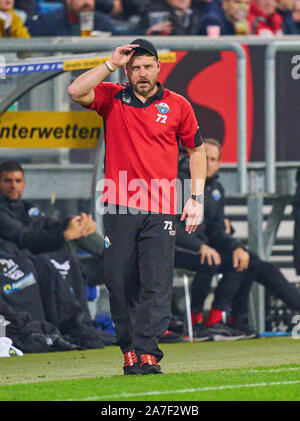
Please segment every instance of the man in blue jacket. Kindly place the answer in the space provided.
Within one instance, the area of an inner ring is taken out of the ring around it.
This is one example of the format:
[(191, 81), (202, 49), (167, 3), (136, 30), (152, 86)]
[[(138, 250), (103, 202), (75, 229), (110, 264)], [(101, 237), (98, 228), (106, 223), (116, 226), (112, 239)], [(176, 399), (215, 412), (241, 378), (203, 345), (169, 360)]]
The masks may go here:
[[(273, 294), (280, 299), (292, 310), (299, 314), (300, 308), (300, 295), (296, 288), (286, 279), (277, 266), (270, 262), (262, 260), (251, 250), (247, 250), (240, 241), (233, 236), (232, 228), (225, 227), (224, 207), (225, 203), (225, 191), (217, 176), (217, 171), (220, 165), (221, 145), (213, 139), (206, 139), (207, 169), (207, 176), (205, 190), (205, 203), (204, 222), (193, 234), (187, 235), (182, 222), (178, 221), (177, 226), (175, 257), (175, 267), (188, 269), (196, 272), (192, 287), (192, 318), (195, 340), (223, 339), (228, 340), (241, 339), (241, 335), (248, 339), (259, 336), (256, 332), (249, 328), (247, 324), (248, 304), (249, 291), (254, 281), (263, 285)], [(215, 291), (215, 295), (211, 310), (205, 323), (203, 323), (203, 305), (210, 291), (212, 276), (217, 273), (224, 274)], [(188, 162), (189, 158), (187, 154), (180, 162), (179, 171), (180, 180), (189, 178)], [(228, 319), (226, 314), (229, 310), (231, 314), (231, 325), (227, 325)]]
[(29, 250), (32, 254), (37, 255), (41, 253), (48, 253), (64, 251), (73, 254), (77, 261), (77, 242), (79, 247), (88, 251), (92, 254), (91, 258), (86, 259), (80, 264), (85, 275), (87, 284), (98, 285), (102, 283), (102, 260), (103, 240), (96, 231), (96, 224), (90, 215), (82, 213), (73, 217), (69, 217), (64, 220), (58, 220), (45, 214), (31, 202), (22, 199), (23, 192), (25, 188), (25, 178), (23, 170), (20, 164), (14, 161), (3, 161), (0, 166), (0, 239), (12, 242), (21, 250)]
[[(240, 331), (232, 328), (223, 322), (223, 316), (230, 309), (231, 303), (240, 286), (243, 278), (243, 272), (249, 265), (249, 255), (245, 250), (241, 242), (225, 232), (224, 221), (224, 189), (216, 173), (220, 165), (221, 145), (213, 139), (206, 139), (207, 169), (207, 176), (205, 188), (205, 198), (204, 221), (193, 234), (186, 235), (184, 223), (178, 220), (177, 225), (175, 256), (175, 267), (188, 269), (196, 272), (192, 287), (192, 322), (194, 326), (194, 337), (198, 340), (207, 340), (211, 338), (222, 340), (229, 340), (242, 339), (245, 335)], [(211, 310), (206, 323), (207, 329), (203, 323), (203, 308), (204, 302), (210, 290), (211, 282), (213, 275), (223, 273), (223, 278), (219, 283)], [(189, 179), (189, 156), (185, 155), (180, 161), (178, 174), (182, 185), (186, 185), (183, 181)]]
[(293, 0), (278, 0), (277, 3), (277, 11), (283, 18), (283, 30), (284, 34), (291, 35), (298, 35), (299, 33), (299, 27), (298, 29), (295, 20), (294, 22), (293, 15), (292, 15), (295, 5), (295, 1)]
[[(250, 0), (220, 0), (215, 3), (217, 6), (211, 9), (202, 16), (200, 23), (200, 30), (199, 35), (217, 36), (222, 35), (246, 35), (250, 32), (247, 23), (247, 18), (250, 8)], [(237, 26), (237, 22), (242, 20), (246, 23), (244, 28), (245, 34), (238, 33)]]
[(38, 17), (27, 21), (26, 24), (31, 36), (80, 36), (79, 16), (81, 12), (94, 11), (94, 30), (99, 31), (111, 32), (112, 34), (123, 35), (117, 33), (117, 31), (113, 24), (113, 22), (110, 17), (103, 13), (95, 11), (95, 0), (65, 0), (65, 4), (63, 8), (54, 11), (49, 13), (39, 15)]

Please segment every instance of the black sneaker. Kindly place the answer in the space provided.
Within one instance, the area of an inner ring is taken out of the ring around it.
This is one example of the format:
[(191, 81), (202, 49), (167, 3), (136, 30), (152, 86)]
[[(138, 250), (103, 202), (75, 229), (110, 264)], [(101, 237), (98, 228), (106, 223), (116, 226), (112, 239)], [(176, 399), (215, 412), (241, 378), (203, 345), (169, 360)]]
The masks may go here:
[(183, 336), (181, 333), (173, 332), (169, 330), (167, 330), (163, 336), (163, 337), (160, 338), (159, 343), (173, 343), (182, 342), (183, 338)]
[(258, 332), (256, 330), (252, 329), (246, 324), (240, 325), (242, 324), (235, 324), (234, 323), (233, 328), (236, 329), (241, 332), (245, 335), (245, 339), (250, 339), (259, 338), (260, 336)]
[(123, 367), (124, 375), (134, 375), (143, 374), (141, 369), (138, 363), (138, 360), (134, 350), (127, 352), (124, 355), (124, 363)]
[(260, 337), (259, 333), (255, 330), (250, 328), (248, 324), (248, 315), (244, 313), (240, 313), (242, 314), (235, 315), (233, 318), (233, 322), (231, 325), (233, 328), (244, 333), (245, 335), (245, 339), (249, 339), (258, 338)]
[(213, 340), (213, 336), (210, 331), (204, 324), (205, 323), (196, 323), (194, 324), (193, 325), (193, 340), (196, 342), (208, 341), (212, 341)]
[(216, 323), (208, 328), (212, 336), (214, 341), (222, 341), (220, 340), (230, 341), (244, 339), (246, 335), (242, 332), (223, 323)]
[(139, 358), (140, 358), (140, 367), (142, 371), (142, 374), (146, 375), (147, 374), (162, 374), (161, 366), (157, 363), (156, 357), (150, 354), (141, 354)]
[(183, 336), (184, 330), (184, 322), (178, 319), (172, 318), (169, 325), (168, 330), (170, 330), (172, 332), (181, 333)]

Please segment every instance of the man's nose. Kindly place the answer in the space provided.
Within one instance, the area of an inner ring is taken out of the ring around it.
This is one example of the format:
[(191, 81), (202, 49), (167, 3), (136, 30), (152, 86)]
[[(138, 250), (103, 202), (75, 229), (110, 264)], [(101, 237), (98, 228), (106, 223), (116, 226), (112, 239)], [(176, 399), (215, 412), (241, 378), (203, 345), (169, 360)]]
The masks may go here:
[(140, 69), (140, 76), (146, 76), (146, 71), (142, 66)]

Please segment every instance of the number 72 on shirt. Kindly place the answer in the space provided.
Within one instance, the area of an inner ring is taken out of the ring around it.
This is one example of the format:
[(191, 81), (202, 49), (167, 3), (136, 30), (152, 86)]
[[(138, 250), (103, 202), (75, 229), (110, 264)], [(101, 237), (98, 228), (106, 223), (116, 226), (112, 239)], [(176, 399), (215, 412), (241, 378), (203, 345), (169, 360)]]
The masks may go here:
[(156, 122), (166, 123), (167, 117), (166, 115), (161, 114), (157, 114), (157, 117)]

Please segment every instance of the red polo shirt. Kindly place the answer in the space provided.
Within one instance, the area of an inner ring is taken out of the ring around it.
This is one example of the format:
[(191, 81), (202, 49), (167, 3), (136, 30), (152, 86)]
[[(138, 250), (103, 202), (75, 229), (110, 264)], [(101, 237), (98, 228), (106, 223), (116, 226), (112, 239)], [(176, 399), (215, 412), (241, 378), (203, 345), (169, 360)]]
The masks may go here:
[(159, 85), (159, 90), (143, 104), (135, 95), (130, 85), (125, 85), (106, 82), (101, 82), (95, 89), (95, 99), (90, 108), (103, 117), (104, 123), (104, 135), (106, 147), (105, 160), (105, 187), (103, 192), (102, 201), (146, 211), (172, 214), (176, 214), (176, 194), (175, 183), (177, 176), (178, 152), (178, 140), (184, 147), (192, 149), (202, 144), (203, 142), (195, 115), (191, 105), (185, 98)]

